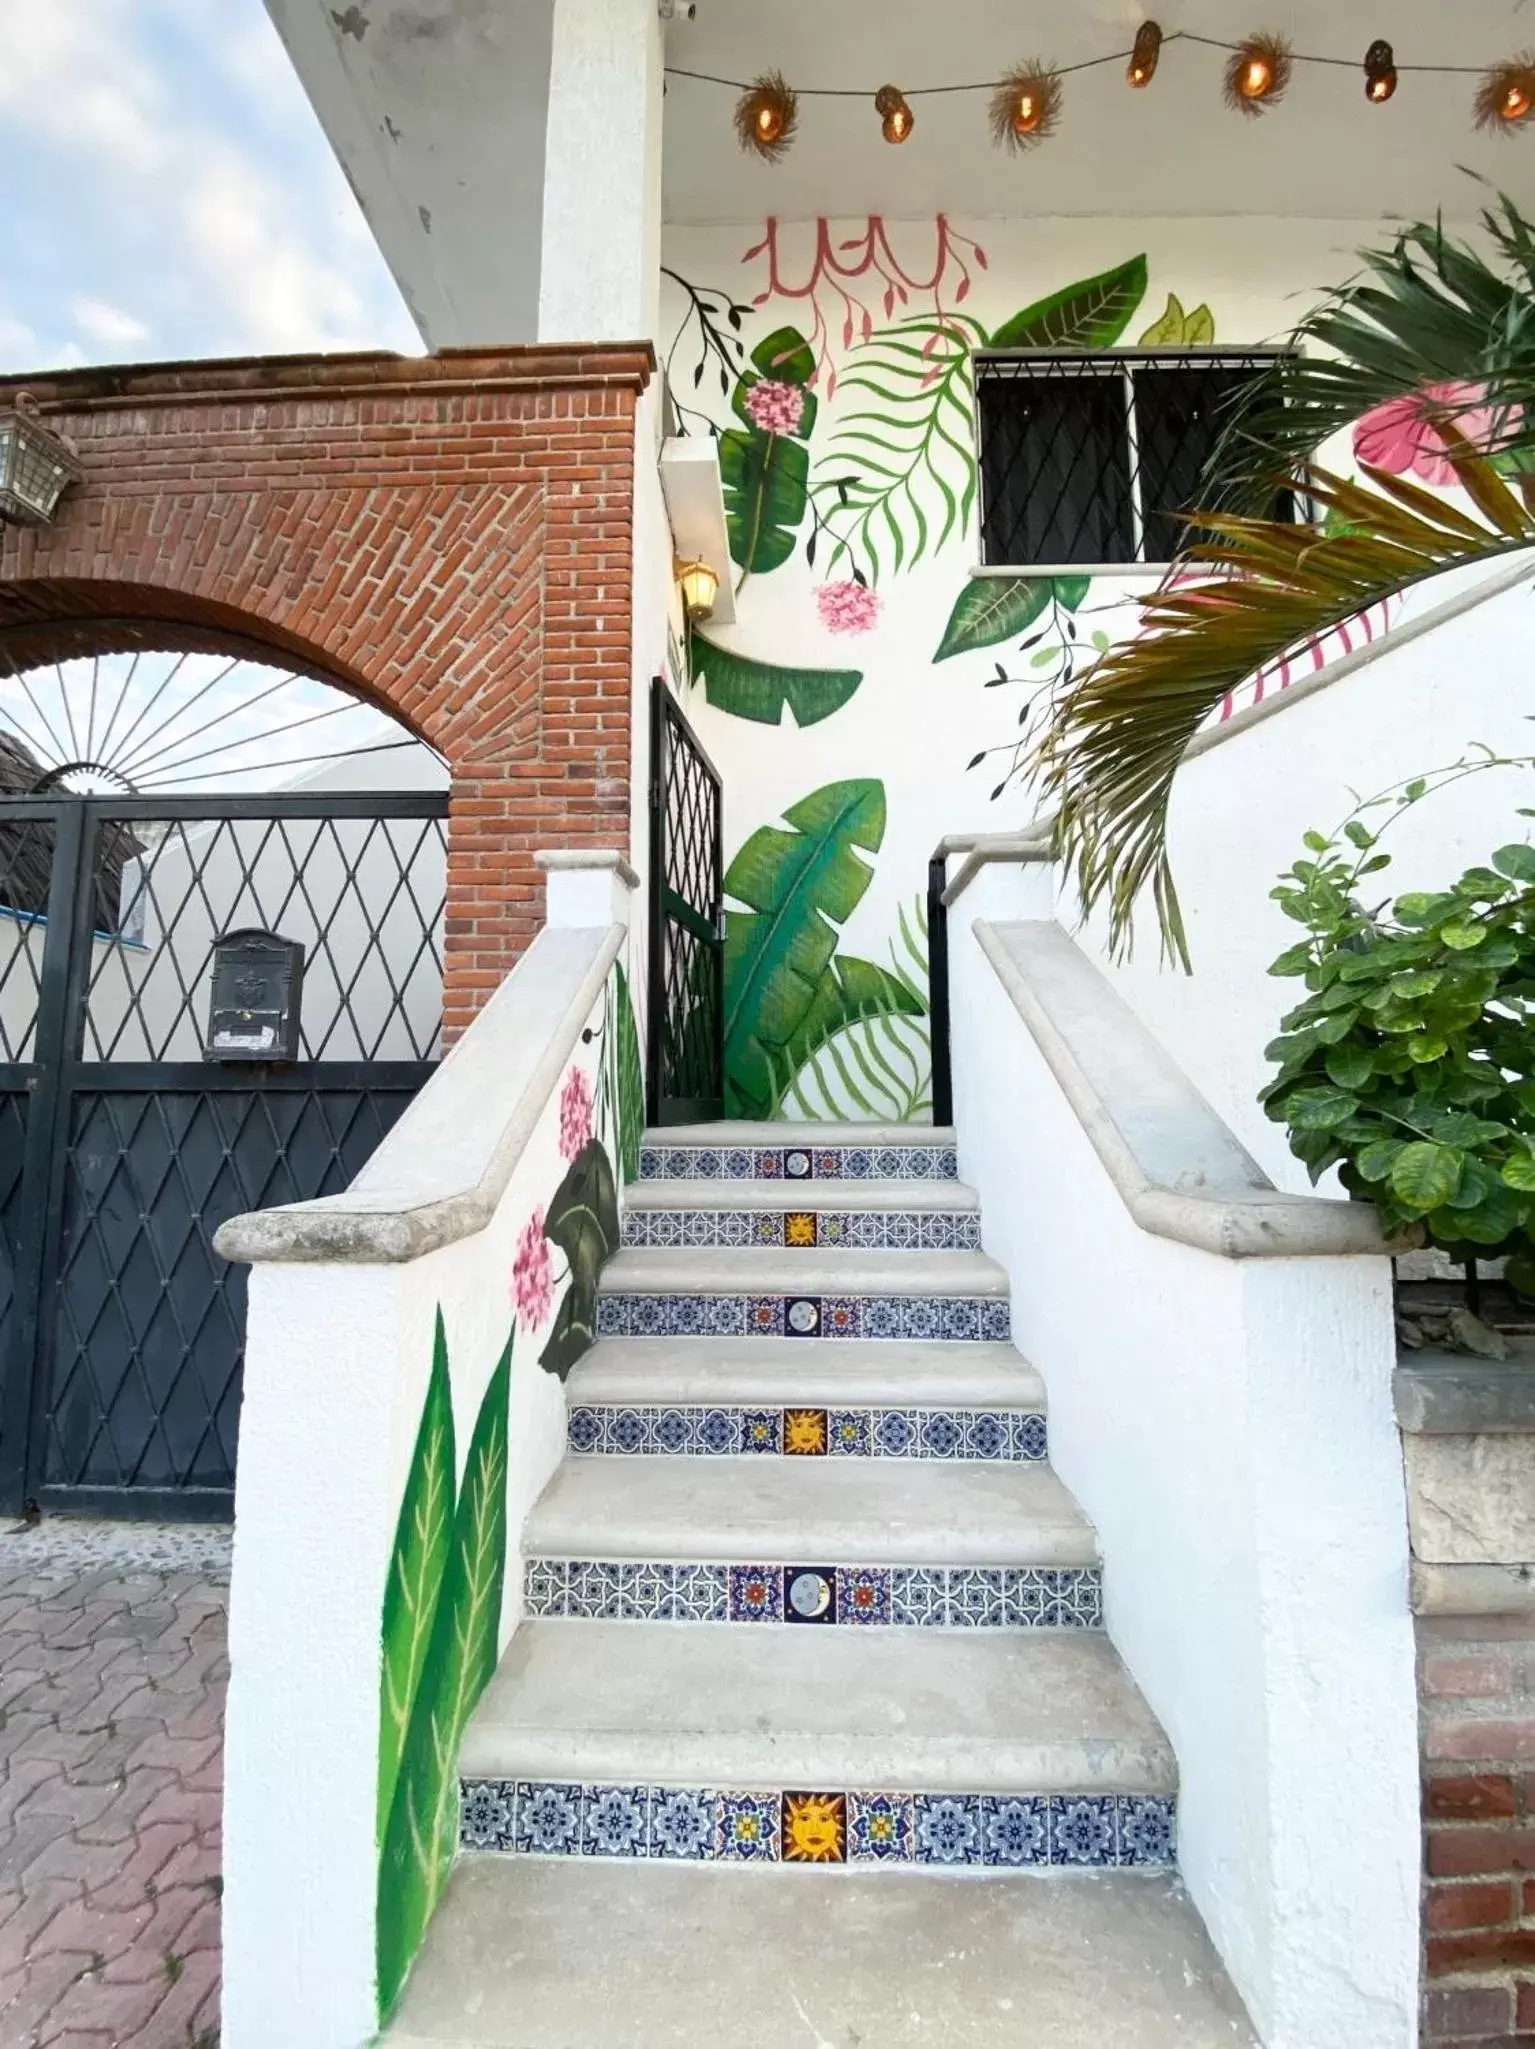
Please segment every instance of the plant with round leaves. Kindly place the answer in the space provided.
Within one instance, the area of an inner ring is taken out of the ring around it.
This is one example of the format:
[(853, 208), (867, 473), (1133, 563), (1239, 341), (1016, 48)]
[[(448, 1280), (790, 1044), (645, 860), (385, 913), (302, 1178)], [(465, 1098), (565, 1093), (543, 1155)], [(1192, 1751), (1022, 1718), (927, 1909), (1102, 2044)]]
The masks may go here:
[(1532, 766), (1483, 751), (1430, 775), (1415, 778), (1360, 806), (1331, 837), (1307, 832), (1305, 856), (1283, 875), (1271, 895), (1307, 935), (1272, 964), (1271, 974), (1304, 978), (1308, 992), (1265, 1052), (1279, 1070), (1260, 1096), (1268, 1115), (1288, 1128), (1290, 1147), (1316, 1180), (1333, 1165), (1350, 1194), (1373, 1201), (1390, 1231), (1413, 1226), (1455, 1258), (1507, 1256), (1507, 1279), (1521, 1294), (1535, 1294), (1535, 846), (1508, 844), (1443, 890), (1407, 893), (1371, 911), (1360, 904), (1360, 887), (1391, 864), (1365, 814), (1390, 805), (1393, 818), (1448, 784), (1490, 768)]

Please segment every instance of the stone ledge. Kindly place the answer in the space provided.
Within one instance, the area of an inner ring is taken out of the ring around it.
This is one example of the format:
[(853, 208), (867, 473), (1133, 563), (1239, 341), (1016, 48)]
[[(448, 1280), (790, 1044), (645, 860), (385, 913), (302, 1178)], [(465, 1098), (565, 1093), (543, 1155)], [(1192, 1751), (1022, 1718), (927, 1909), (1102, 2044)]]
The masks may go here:
[(1393, 1379), (1393, 1395), (1398, 1423), (1409, 1434), (1456, 1435), (1535, 1432), (1535, 1360), (1488, 1361), (1449, 1353), (1424, 1351), (1400, 1363)]
[(1419, 1616), (1480, 1616), (1525, 1615), (1535, 1617), (1535, 1561), (1516, 1564), (1460, 1564), (1430, 1563), (1414, 1560), (1410, 1571), (1411, 1610)]

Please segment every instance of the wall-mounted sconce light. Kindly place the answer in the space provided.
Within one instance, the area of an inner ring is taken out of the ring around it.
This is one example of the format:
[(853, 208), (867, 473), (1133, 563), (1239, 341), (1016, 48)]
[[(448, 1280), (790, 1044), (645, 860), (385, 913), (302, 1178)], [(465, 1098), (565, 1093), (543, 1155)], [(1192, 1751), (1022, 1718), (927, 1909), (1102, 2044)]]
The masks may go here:
[(29, 393), (18, 392), (9, 411), (0, 412), (0, 521), (33, 526), (46, 524), (52, 519), (62, 490), (83, 473), (70, 443), (43, 422)]
[(674, 573), (682, 594), (685, 611), (690, 622), (697, 623), (708, 620), (712, 616), (719, 587), (719, 578), (715, 570), (704, 561), (695, 559), (676, 563)]

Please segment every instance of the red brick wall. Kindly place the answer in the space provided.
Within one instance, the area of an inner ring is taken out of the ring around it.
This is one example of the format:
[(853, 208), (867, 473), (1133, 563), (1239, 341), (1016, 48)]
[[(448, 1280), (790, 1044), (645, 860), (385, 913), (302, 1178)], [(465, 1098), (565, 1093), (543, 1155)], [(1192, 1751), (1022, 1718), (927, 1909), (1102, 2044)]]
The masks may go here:
[(629, 846), (630, 625), (635, 407), (653, 366), (648, 344), (583, 349), (453, 350), (420, 361), (380, 356), (281, 359), (79, 372), (0, 382), (0, 410), (24, 385), (48, 420), (75, 440), (86, 469), (47, 530), (0, 529), (0, 665), (13, 668), (72, 647), (228, 645), (265, 650), (379, 701), (447, 756), (452, 772), (447, 915), (446, 1037), (460, 1031), (531, 938), (541, 919), (541, 882), (530, 857), (540, 846)]
[(1425, 1983), (1422, 2042), (1437, 2049), (1505, 2049), (1505, 2045), (1535, 2044), (1535, 1618), (1429, 1619), (1419, 1623), (1419, 1687), (1422, 1723), (1425, 1874), (1423, 1885)]

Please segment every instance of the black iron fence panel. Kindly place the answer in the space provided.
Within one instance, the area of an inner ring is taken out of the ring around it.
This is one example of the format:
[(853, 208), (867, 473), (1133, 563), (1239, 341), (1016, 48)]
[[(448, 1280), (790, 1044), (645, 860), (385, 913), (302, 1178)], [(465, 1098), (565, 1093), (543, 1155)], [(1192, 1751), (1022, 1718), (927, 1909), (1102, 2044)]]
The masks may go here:
[(720, 779), (662, 677), (653, 682), (651, 730), (651, 899), (648, 1024), (648, 1116), (655, 1125), (715, 1120), (723, 1115), (723, 829)]
[[(211, 1235), (231, 1214), (344, 1190), (432, 1070), (440, 1039), (446, 796), (435, 793), (207, 798), (0, 798), (0, 880), (19, 901), (0, 914), (0, 1003), (8, 966), (19, 994), (0, 1010), (0, 1512), (34, 1501), (93, 1512), (226, 1515), (232, 1501), (245, 1322), (245, 1273), (214, 1254)], [(207, 1059), (217, 941), (252, 928), (303, 948), (292, 1060)]]

